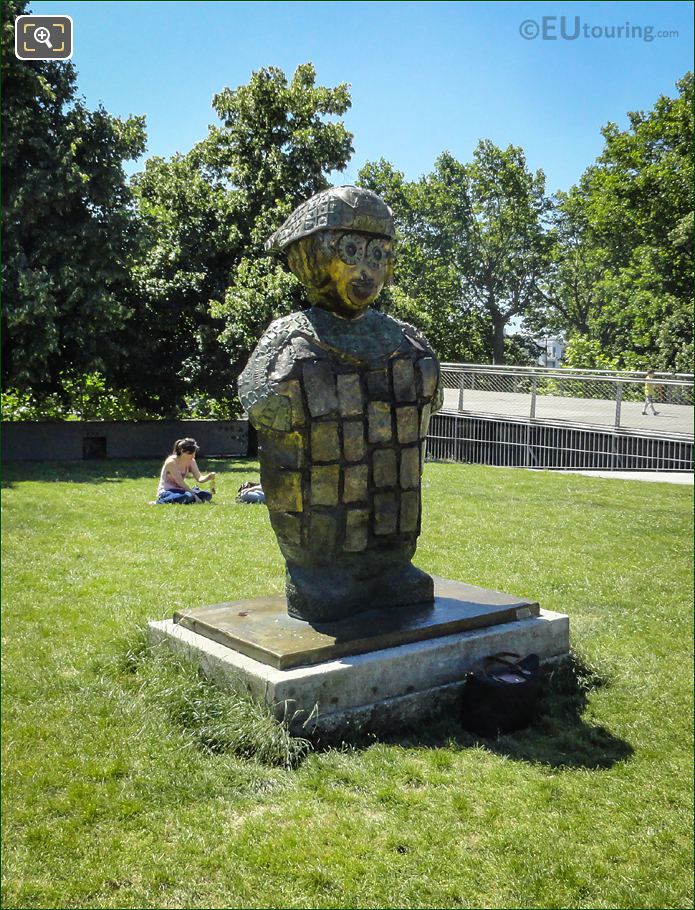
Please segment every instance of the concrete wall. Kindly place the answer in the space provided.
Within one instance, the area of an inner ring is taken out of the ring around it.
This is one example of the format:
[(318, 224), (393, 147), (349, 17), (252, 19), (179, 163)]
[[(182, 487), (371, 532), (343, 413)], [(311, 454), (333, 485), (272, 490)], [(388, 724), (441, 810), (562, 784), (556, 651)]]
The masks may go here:
[(48, 460), (66, 461), (93, 458), (162, 458), (171, 451), (174, 441), (179, 438), (192, 437), (199, 443), (201, 457), (249, 455), (249, 426), (246, 420), (219, 421), (215, 420), (156, 420), (133, 422), (122, 421), (66, 422), (3, 422), (1, 441), (2, 460), (6, 462)]

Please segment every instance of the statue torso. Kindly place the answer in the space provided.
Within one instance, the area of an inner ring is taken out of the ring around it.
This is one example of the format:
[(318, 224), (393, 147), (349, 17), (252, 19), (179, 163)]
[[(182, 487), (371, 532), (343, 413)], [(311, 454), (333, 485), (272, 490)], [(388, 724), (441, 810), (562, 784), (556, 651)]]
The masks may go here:
[(352, 555), (393, 550), (413, 552), (420, 527), (420, 480), (424, 445), (430, 414), (442, 405), (438, 363), (425, 339), (412, 327), (370, 309), (358, 319), (349, 322), (317, 308), (279, 319), (267, 329), (239, 381), (240, 398), (259, 434), (262, 482), (271, 519), (286, 559), (300, 563), (309, 553), (313, 562), (350, 559)]

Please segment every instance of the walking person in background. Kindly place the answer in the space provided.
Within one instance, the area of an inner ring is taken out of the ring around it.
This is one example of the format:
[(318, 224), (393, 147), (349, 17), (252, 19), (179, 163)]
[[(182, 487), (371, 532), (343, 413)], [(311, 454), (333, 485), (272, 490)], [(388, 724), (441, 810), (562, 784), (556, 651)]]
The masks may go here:
[(649, 370), (646, 375), (645, 380), (644, 391), (645, 397), (644, 406), (642, 414), (646, 415), (649, 407), (651, 407), (652, 413), (655, 416), (659, 414), (654, 408), (655, 386), (653, 382), (655, 374), (653, 370)]
[(187, 476), (192, 475), (197, 484), (210, 482), (214, 489), (216, 473), (212, 471), (202, 476), (199, 470), (195, 459), (199, 446), (193, 438), (185, 438), (176, 441), (171, 455), (167, 457), (162, 468), (156, 500), (157, 504), (187, 504), (207, 502), (212, 499), (212, 492), (201, 490), (198, 485), (190, 488), (186, 480)]

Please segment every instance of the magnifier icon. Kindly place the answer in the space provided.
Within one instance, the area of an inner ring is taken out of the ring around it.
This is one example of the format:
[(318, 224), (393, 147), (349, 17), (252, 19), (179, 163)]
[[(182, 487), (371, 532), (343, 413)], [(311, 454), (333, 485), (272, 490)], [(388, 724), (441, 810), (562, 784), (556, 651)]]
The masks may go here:
[(39, 43), (44, 43), (49, 49), (53, 49), (50, 39), (50, 33), (48, 29), (42, 26), (40, 26), (35, 29), (33, 37), (35, 41)]

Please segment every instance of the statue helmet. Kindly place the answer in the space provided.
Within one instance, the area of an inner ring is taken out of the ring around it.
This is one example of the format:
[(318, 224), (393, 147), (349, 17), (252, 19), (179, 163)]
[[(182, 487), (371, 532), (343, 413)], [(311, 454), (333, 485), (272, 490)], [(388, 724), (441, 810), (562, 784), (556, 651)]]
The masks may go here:
[(288, 246), (297, 240), (322, 230), (350, 230), (375, 234), (393, 238), (395, 233), (392, 210), (377, 194), (369, 190), (349, 185), (329, 188), (316, 194), (300, 205), (272, 235), (265, 243), (266, 250), (284, 251)]

